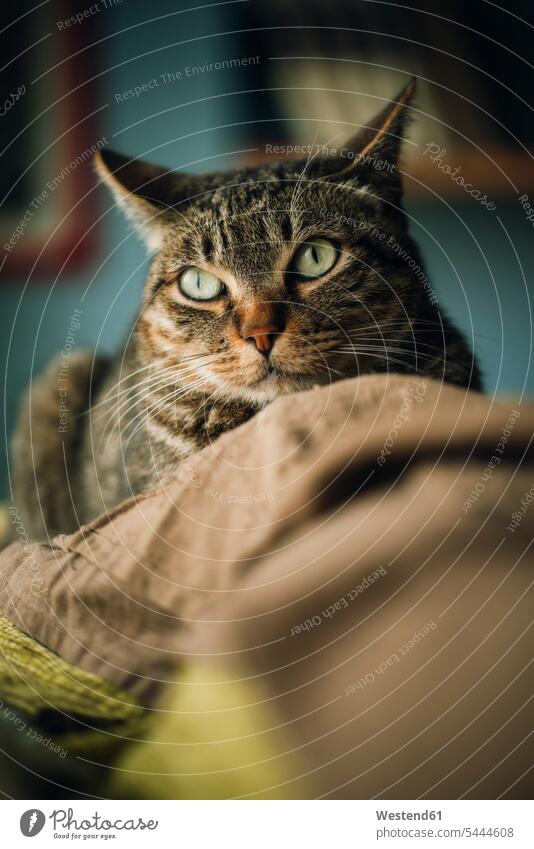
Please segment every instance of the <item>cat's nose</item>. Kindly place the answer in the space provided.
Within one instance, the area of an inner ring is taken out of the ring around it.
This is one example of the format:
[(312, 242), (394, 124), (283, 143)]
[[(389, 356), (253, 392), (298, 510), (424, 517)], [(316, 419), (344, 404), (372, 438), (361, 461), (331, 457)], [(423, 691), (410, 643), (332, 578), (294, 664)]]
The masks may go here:
[(273, 346), (276, 339), (276, 335), (280, 333), (282, 329), (280, 325), (274, 322), (260, 326), (244, 325), (240, 328), (240, 334), (243, 339), (251, 339), (254, 343), (259, 351), (266, 356), (268, 356)]

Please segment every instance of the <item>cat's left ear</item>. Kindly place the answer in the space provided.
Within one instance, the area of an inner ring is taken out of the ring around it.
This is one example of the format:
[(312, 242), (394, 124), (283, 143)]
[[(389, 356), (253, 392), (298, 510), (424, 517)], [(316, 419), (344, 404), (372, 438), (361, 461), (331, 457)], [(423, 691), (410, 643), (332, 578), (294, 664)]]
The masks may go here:
[(108, 149), (97, 151), (95, 158), (95, 168), (100, 178), (111, 190), (117, 202), (131, 221), (150, 250), (156, 250), (160, 247), (169, 211), (184, 191), (187, 178), (183, 175), (175, 174), (157, 166), (139, 159), (132, 159)]
[(412, 78), (408, 84), (400, 91), (398, 95), (346, 144), (343, 150), (344, 158), (350, 158), (349, 162), (345, 167), (331, 175), (343, 179), (349, 179), (357, 174), (358, 170), (364, 165), (372, 167), (373, 161), (377, 162), (385, 160), (392, 166), (396, 166), (399, 160), (401, 147), (409, 121), (409, 106), (416, 90), (416, 79)]

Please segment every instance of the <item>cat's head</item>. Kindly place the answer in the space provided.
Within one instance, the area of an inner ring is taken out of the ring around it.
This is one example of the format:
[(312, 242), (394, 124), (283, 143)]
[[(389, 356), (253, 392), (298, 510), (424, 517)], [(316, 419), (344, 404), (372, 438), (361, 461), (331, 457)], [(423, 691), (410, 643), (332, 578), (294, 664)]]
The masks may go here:
[(409, 337), (413, 314), (420, 315), (429, 297), (412, 266), (420, 266), (416, 247), (408, 237), (401, 202), (402, 189), (398, 164), (409, 104), (416, 84), (413, 79), (385, 109), (334, 154), (312, 151), (304, 161), (286, 160), (251, 168), (205, 175), (185, 175), (104, 150), (98, 156), (98, 171), (155, 253), (135, 337), (141, 359), (176, 364), (182, 379), (200, 392), (262, 404), (279, 394), (369, 371), (399, 370), (395, 363), (402, 359), (388, 340)]

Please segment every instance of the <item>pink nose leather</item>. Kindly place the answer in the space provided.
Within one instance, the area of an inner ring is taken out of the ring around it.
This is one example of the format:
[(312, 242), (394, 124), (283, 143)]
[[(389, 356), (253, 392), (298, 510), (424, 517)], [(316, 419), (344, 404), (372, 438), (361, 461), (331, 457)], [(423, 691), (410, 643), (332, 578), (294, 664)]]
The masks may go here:
[(280, 332), (280, 328), (275, 322), (258, 327), (253, 327), (249, 325), (243, 326), (240, 330), (240, 335), (245, 339), (253, 339), (258, 351), (264, 354), (268, 354), (274, 345), (274, 341), (273, 334)]

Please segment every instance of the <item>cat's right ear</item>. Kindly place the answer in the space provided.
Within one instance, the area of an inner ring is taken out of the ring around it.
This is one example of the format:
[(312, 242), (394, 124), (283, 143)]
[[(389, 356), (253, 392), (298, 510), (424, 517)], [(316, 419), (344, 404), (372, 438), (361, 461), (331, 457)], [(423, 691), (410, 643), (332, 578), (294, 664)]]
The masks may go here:
[(346, 148), (353, 155), (350, 163), (337, 174), (341, 177), (349, 178), (357, 173), (361, 164), (366, 162), (384, 158), (394, 167), (398, 164), (402, 143), (411, 114), (409, 110), (416, 90), (416, 78), (412, 78), (401, 90), (394, 99), (390, 102), (365, 126), (348, 142)]
[(176, 197), (175, 186), (176, 176), (162, 168), (139, 159), (131, 159), (108, 149), (97, 151), (94, 161), (97, 173), (101, 179), (111, 190), (117, 202), (134, 225), (139, 234), (150, 250), (155, 251), (160, 247), (169, 209)]
[(393, 100), (365, 125), (346, 144), (342, 152), (344, 163), (340, 169), (340, 157), (317, 157), (315, 168), (320, 177), (326, 179), (331, 183), (340, 182), (350, 184), (352, 180), (361, 178), (364, 184), (376, 182), (380, 186), (377, 190), (381, 196), (389, 195), (389, 200), (398, 205), (402, 196), (402, 184), (399, 160), (403, 141), (409, 121), (411, 105), (416, 87), (416, 79), (412, 78)]

